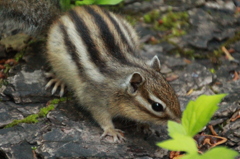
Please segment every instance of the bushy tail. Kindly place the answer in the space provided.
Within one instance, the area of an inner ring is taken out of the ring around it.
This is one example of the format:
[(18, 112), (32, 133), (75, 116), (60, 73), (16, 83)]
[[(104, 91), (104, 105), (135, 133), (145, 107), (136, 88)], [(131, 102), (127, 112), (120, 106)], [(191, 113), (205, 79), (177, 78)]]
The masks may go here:
[(48, 28), (51, 23), (54, 19), (55, 18), (61, 14), (59, 0), (0, 0), (0, 36), (8, 35), (12, 35), (20, 32), (28, 34), (32, 36), (35, 36), (44, 33)]

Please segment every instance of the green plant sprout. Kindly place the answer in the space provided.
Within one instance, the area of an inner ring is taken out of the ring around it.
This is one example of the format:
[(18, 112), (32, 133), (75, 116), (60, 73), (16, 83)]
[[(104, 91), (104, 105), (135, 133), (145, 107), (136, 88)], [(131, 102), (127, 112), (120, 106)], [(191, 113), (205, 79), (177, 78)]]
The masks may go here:
[(39, 147), (36, 146), (31, 147), (32, 150), (34, 151)]
[(105, 5), (114, 5), (119, 3), (124, 0), (78, 0), (74, 3), (77, 5), (88, 5), (92, 4)]
[(69, 9), (74, 6), (89, 5), (115, 5), (123, 1), (124, 0), (76, 0), (73, 2), (70, 1), (72, 0), (60, 0), (60, 4), (63, 10), (65, 11)]
[(171, 33), (168, 38), (172, 37), (185, 35), (186, 33), (185, 29), (189, 27), (189, 16), (187, 12), (174, 12), (170, 9), (167, 13), (162, 16), (160, 16), (160, 11), (156, 10), (154, 10), (144, 15), (143, 18), (145, 23), (151, 23), (153, 24), (153, 28), (154, 30), (163, 31), (171, 31)]
[(183, 151), (187, 153), (180, 159), (234, 159), (239, 153), (235, 151), (224, 147), (217, 147), (211, 149), (205, 153), (200, 155), (198, 152), (197, 144), (193, 138), (193, 136), (203, 129), (203, 128), (210, 120), (212, 116), (218, 108), (217, 104), (228, 94), (217, 94), (219, 95), (214, 95), (206, 96), (208, 95), (203, 95), (199, 97), (194, 101), (190, 101), (187, 106), (184, 112), (181, 120), (181, 124), (176, 122), (170, 121), (168, 123), (168, 134), (172, 139), (167, 140), (159, 143), (157, 145), (163, 148), (168, 149), (174, 151)]

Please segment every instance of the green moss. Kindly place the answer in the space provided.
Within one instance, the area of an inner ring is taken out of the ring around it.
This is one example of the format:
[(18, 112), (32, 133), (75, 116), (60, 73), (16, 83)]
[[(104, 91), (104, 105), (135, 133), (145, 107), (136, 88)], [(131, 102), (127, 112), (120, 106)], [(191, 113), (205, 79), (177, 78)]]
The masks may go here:
[(25, 50), (23, 50), (19, 52), (15, 55), (14, 59), (17, 61), (15, 62), (19, 62), (20, 58), (21, 60), (24, 54), (25, 54)]
[(5, 69), (3, 70), (4, 74), (8, 73), (9, 71), (9, 70), (13, 67), (8, 64), (6, 64), (4, 65)]
[(213, 74), (217, 73), (215, 72), (217, 71), (213, 68), (209, 69), (209, 71)]
[(220, 47), (219, 49), (215, 50), (214, 50), (212, 55), (216, 57), (220, 56), (223, 52), (222, 51)]
[(193, 59), (195, 58), (195, 51), (191, 49), (185, 49), (178, 46), (178, 44), (176, 44), (176, 43), (169, 40), (170, 39), (166, 39), (162, 41), (161, 42), (165, 41), (173, 45), (173, 47), (174, 45), (176, 49), (175, 49), (170, 52), (174, 53), (173, 52), (187, 57)]
[(49, 105), (54, 105), (60, 103), (58, 102), (63, 102), (69, 99), (66, 97), (62, 97), (58, 99), (54, 99), (49, 102)]
[(39, 122), (38, 119), (38, 118), (42, 118), (46, 116), (50, 111), (54, 110), (55, 106), (61, 102), (65, 101), (69, 98), (63, 97), (65, 98), (56, 99), (52, 99), (54, 100), (50, 101), (48, 106), (41, 108), (37, 114), (33, 114), (28, 116), (23, 119), (17, 120), (15, 120), (11, 123), (5, 126), (5, 128), (7, 128), (12, 127), (21, 123), (35, 123)]
[(183, 53), (183, 55), (190, 57), (194, 57), (194, 55), (195, 51), (191, 49), (187, 49), (189, 50), (184, 50)]
[(169, 11), (169, 12), (162, 16), (160, 20), (154, 23), (154, 28), (155, 30), (166, 31), (171, 31), (171, 34), (174, 36), (181, 36), (186, 34), (185, 28), (189, 27), (189, 25), (188, 21), (189, 17), (187, 13), (188, 12), (175, 12)]
[(238, 33), (237, 31), (233, 37), (229, 39), (224, 43), (223, 44), (222, 46), (228, 47), (229, 45), (234, 43), (240, 40), (240, 31), (238, 31)]
[(133, 26), (135, 26), (137, 22), (137, 17), (133, 17), (133, 16), (128, 15), (124, 17), (126, 18), (125, 19)]
[(190, 25), (189, 24), (188, 22), (189, 16), (187, 12), (172, 12), (170, 9), (169, 12), (165, 14), (164, 14), (161, 18), (160, 13), (158, 10), (154, 10), (144, 15), (143, 18), (145, 23), (149, 23), (153, 24), (153, 28), (154, 30), (163, 31), (171, 31), (171, 34), (175, 36), (180, 36), (186, 34), (186, 31), (182, 30)]
[(21, 123), (37, 123), (38, 122), (37, 118), (39, 117), (38, 114), (34, 114), (30, 115), (23, 119), (19, 120), (15, 120), (11, 123), (5, 126), (5, 128), (7, 128), (12, 127)]
[(160, 12), (158, 10), (154, 10), (144, 15), (143, 18), (145, 23), (152, 23), (159, 19), (160, 17)]
[(45, 117), (48, 113), (49, 112), (55, 108), (55, 106), (54, 105), (50, 105), (41, 109), (40, 110), (39, 114), (38, 112), (39, 117)]
[(151, 23), (152, 21), (152, 19), (150, 15), (144, 15), (143, 19), (144, 17), (144, 22), (147, 23)]

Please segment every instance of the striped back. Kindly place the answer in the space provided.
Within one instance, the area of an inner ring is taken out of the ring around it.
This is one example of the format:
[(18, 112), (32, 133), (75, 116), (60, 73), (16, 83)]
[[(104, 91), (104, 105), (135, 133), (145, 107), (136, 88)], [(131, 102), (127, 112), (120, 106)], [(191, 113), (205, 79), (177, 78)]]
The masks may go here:
[[(135, 67), (142, 67), (141, 64), (136, 63), (138, 55), (136, 51), (138, 47), (138, 37), (134, 29), (123, 19), (119, 16), (105, 10), (104, 10), (97, 6), (87, 6), (83, 7), (77, 7), (70, 11), (59, 19), (55, 23), (51, 28), (49, 33), (48, 44), (50, 46), (55, 43), (63, 42), (65, 51), (61, 53), (63, 53), (70, 57), (75, 64), (78, 69), (83, 73), (90, 70), (100, 77), (107, 74), (119, 72), (115, 68), (114, 70), (113, 65), (119, 65), (115, 67), (118, 67), (124, 65)], [(60, 51), (52, 50), (52, 52), (58, 53)], [(48, 47), (48, 50), (51, 50), (51, 47)]]

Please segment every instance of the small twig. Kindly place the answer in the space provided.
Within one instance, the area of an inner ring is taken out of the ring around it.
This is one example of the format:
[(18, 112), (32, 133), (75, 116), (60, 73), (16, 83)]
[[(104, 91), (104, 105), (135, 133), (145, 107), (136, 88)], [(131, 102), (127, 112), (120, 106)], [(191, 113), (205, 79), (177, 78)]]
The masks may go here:
[(235, 81), (239, 79), (240, 79), (240, 77), (237, 71), (234, 71), (234, 76), (233, 81)]
[(186, 95), (191, 95), (192, 94), (194, 90), (192, 89), (190, 89), (187, 93)]
[(212, 125), (208, 125), (208, 127), (213, 135), (215, 136), (219, 136), (218, 135), (215, 130), (214, 130)]
[(239, 61), (233, 58), (235, 57), (231, 56), (231, 55), (228, 50), (227, 50), (225, 46), (222, 46), (221, 48), (224, 53), (225, 53), (226, 57), (229, 61), (233, 61), (234, 62), (239, 63)]
[(231, 122), (233, 122), (239, 118), (240, 118), (240, 108), (238, 111), (237, 109), (237, 113), (236, 111), (230, 119)]

